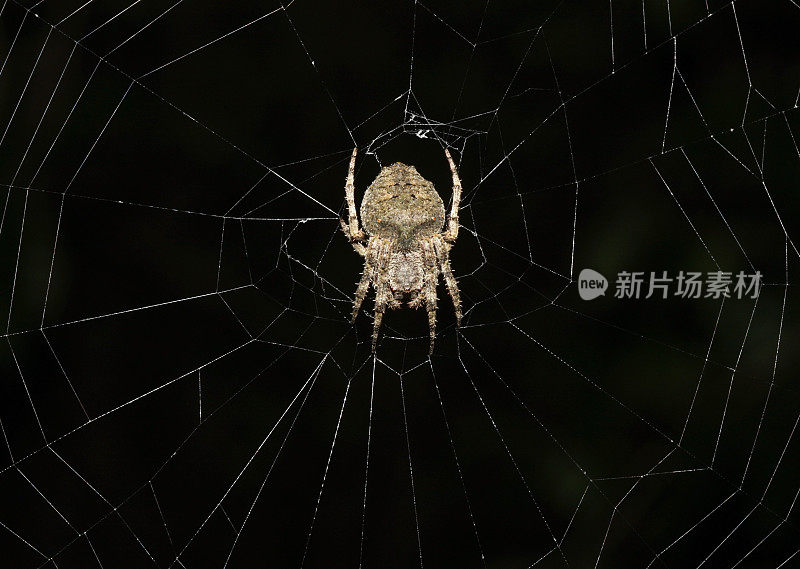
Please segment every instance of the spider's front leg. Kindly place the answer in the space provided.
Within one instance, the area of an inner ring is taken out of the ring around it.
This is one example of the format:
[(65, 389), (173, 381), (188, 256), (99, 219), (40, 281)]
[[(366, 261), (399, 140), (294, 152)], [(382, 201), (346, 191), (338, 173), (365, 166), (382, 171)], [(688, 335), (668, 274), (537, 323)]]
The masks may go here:
[(375, 309), (374, 318), (374, 323), (372, 339), (372, 352), (375, 352), (378, 337), (384, 313), (391, 294), (389, 287), (384, 274), (380, 274), (377, 278), (376, 287)]
[(444, 240), (449, 243), (453, 243), (458, 238), (459, 222), (459, 211), (462, 189), (461, 182), (454, 162), (447, 148), (445, 148), (445, 153), (452, 175), (453, 188), (452, 189), (452, 204), (447, 223), (447, 228), (443, 236)]
[(340, 218), (340, 224), (343, 231), (347, 236), (353, 245), (354, 249), (362, 256), (366, 256), (366, 249), (362, 242), (366, 237), (364, 232), (360, 229), (356, 210), (354, 192), (354, 172), (357, 153), (357, 148), (354, 148), (352, 154), (349, 166), (345, 187), (346, 199), (348, 206), (348, 216), (349, 222), (346, 222)]

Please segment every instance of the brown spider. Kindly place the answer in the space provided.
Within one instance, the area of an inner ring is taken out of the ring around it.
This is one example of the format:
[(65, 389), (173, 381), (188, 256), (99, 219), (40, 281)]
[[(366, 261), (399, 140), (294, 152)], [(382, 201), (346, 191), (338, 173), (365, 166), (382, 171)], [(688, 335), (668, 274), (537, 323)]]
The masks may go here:
[(430, 350), (432, 354), (435, 337), (438, 275), (443, 274), (447, 289), (453, 301), (457, 322), (460, 326), (461, 316), (459, 290), (449, 262), (449, 252), (458, 235), (458, 212), (462, 189), (455, 165), (447, 148), (445, 154), (452, 173), (453, 199), (446, 230), (442, 233), (445, 223), (443, 202), (431, 182), (423, 178), (414, 167), (399, 163), (383, 168), (366, 191), (361, 206), (361, 215), (364, 231), (359, 228), (354, 195), (354, 173), (357, 149), (353, 149), (345, 188), (349, 214), (349, 224), (340, 219), (341, 226), (357, 253), (365, 258), (365, 266), (356, 290), (352, 318), (354, 322), (371, 283), (376, 287), (374, 327), (371, 346), (374, 352), (383, 316), (387, 306), (392, 309), (406, 306), (417, 309), (424, 302), (428, 314), (430, 333)]

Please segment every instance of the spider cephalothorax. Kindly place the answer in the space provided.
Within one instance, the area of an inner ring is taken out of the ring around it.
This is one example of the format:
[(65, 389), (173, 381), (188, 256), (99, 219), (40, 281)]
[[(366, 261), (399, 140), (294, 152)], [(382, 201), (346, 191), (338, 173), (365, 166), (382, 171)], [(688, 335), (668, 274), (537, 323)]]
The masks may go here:
[(354, 195), (354, 173), (357, 149), (353, 149), (345, 188), (349, 214), (348, 222), (340, 220), (343, 231), (348, 237), (357, 253), (365, 258), (365, 267), (356, 291), (352, 319), (356, 317), (371, 283), (376, 289), (375, 313), (372, 347), (374, 351), (383, 315), (386, 309), (407, 306), (414, 308), (424, 305), (428, 313), (432, 352), (435, 335), (437, 300), (436, 291), (439, 273), (443, 274), (447, 289), (453, 301), (457, 321), (460, 325), (461, 315), (459, 291), (449, 263), (449, 252), (458, 235), (458, 212), (461, 193), (461, 185), (455, 165), (447, 148), (445, 152), (452, 174), (453, 186), (453, 200), (445, 231), (445, 211), (443, 202), (431, 182), (423, 178), (414, 167), (399, 163), (383, 168), (365, 193), (361, 207), (362, 231), (359, 227)]

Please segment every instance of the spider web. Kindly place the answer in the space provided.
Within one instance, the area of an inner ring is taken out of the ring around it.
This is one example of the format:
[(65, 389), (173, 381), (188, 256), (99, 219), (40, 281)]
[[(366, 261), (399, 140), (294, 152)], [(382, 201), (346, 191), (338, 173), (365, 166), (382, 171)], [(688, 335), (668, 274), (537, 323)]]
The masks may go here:
[[(798, 3), (636, 1), (451, 4), (426, 0), (373, 5), (135, 0), (7, 1), (0, 8), (0, 151), (3, 180), (1, 314), (6, 315), (0, 388), (0, 533), (4, 558), (14, 567), (437, 567), (789, 567), (798, 560), (798, 421), (796, 296), (800, 79)], [(370, 351), (370, 300), (353, 326), (348, 319), (361, 262), (339, 230), (347, 160), (358, 145), (357, 200), (383, 164), (412, 163), (449, 201), (449, 173), (442, 148), (453, 151), (464, 186), (460, 235), (451, 256), (463, 300), (464, 320), (457, 330), (450, 300), (441, 289), (435, 354), (428, 358), (427, 320), (418, 310), (388, 312), (375, 356)], [(757, 299), (579, 299), (576, 274), (588, 266), (610, 278), (620, 271), (761, 271), (765, 284)]]

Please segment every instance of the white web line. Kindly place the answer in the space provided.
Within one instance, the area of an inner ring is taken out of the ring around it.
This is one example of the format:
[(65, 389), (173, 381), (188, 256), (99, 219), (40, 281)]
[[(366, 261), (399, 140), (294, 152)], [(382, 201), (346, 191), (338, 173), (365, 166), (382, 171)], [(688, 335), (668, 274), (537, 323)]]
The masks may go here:
[[(572, 137), (570, 131), (566, 105), (548, 45), (546, 44), (549, 61), (560, 102), (559, 109), (563, 109), (566, 132), (573, 180), (575, 188), (574, 195), (573, 221), (572, 228), (572, 239), (570, 257), (570, 261), (569, 280), (573, 280), (577, 225), (579, 195), (580, 183), (578, 179), (572, 142)], [(612, 67), (613, 65), (613, 43), (612, 45)]]
[[(603, 477), (592, 477), (567, 449), (554, 435), (551, 431), (539, 418), (524, 400), (520, 397), (491, 365), (483, 354), (478, 351), (475, 346), (463, 337), (465, 344), (469, 346), (510, 394), (519, 405), (534, 421), (541, 430), (548, 436), (561, 452), (587, 480), (587, 484), (564, 532), (557, 544), (559, 550), (565, 539), (589, 488), (592, 487), (602, 495), (613, 508), (616, 513), (619, 503), (614, 504), (605, 494), (597, 484), (598, 480), (608, 479)], [(665, 459), (661, 459), (648, 473), (632, 477), (639, 480), (652, 474), (652, 471)], [(626, 524), (631, 525), (623, 514), (618, 517), (624, 520)], [(636, 530), (631, 526), (637, 537), (641, 538)], [(609, 522), (609, 528), (613, 520), (612, 518)], [(656, 559), (660, 554), (655, 554)]]
[(417, 497), (414, 480), (414, 475), (411, 451), (411, 445), (409, 433), (403, 378), (403, 374), (399, 374), (399, 379), (403, 416), (403, 421), (408, 462), (410, 483), (416, 535), (420, 569), (424, 568), (423, 559), (423, 552), (420, 530), (420, 523), (417, 502)]
[(303, 392), (306, 391), (307, 386), (315, 379), (327, 359), (323, 358), (284, 410), (275, 423), (249, 458), (208, 515), (199, 526), (195, 532), (178, 552), (171, 565), (178, 561), (180, 557), (189, 546), (212, 516), (221, 506), (227, 496), (269, 439), (283, 419)]
[(217, 290), (210, 292), (180, 298), (122, 310), (116, 311), (109, 313), (85, 317), (69, 321), (51, 324), (35, 329), (11, 332), (2, 336), (6, 337), (11, 337), (23, 334), (27, 334), (89, 322), (98, 320), (152, 309), (195, 300), (217, 296), (230, 292), (251, 288), (254, 285), (246, 284), (222, 290)]
[(80, 5), (80, 6), (70, 13), (57, 23), (54, 25), (58, 26), (62, 24), (67, 20), (82, 10), (87, 6), (95, 0), (87, 0), (84, 4)]
[(11, 116), (8, 121), (2, 135), (0, 138), (0, 145), (1, 147), (6, 138), (10, 127), (13, 122), (20, 105), (30, 84), (31, 79), (33, 76), (44, 52), (52, 32), (52, 27), (48, 32), (46, 37), (38, 54), (35, 62), (31, 69), (31, 71), (12, 112)]
[(494, 431), (501, 443), (505, 451), (515, 470), (533, 503), (549, 535), (562, 558), (568, 566), (568, 562), (561, 548), (560, 543), (553, 530), (545, 517), (540, 504), (533, 492), (525, 476), (501, 432), (496, 422), (478, 389), (462, 358), (459, 357), (464, 375), (468, 378), (473, 389)]
[[(176, 105), (155, 92), (149, 87), (140, 82), (138, 79), (133, 77), (120, 68), (109, 62), (106, 58), (134, 37), (167, 14), (174, 8), (184, 0), (179, 0), (154, 19), (150, 21), (131, 36), (104, 56), (100, 56), (81, 43), (81, 40), (76, 40), (52, 24), (38, 17), (38, 18), (52, 29), (56, 29), (63, 36), (80, 47), (99, 60), (95, 68), (95, 72), (101, 63), (105, 63), (131, 81), (128, 90), (135, 84), (149, 93), (165, 104), (174, 109), (182, 115), (234, 149), (235, 150), (264, 169), (269, 173), (276, 175), (281, 180), (306, 197), (334, 214), (336, 213), (330, 208), (296, 186), (261, 161), (250, 154), (221, 134), (181, 109)], [(16, 4), (25, 10), (25, 16), (26, 18), (32, 8), (26, 8), (18, 3), (14, 0)], [(80, 101), (83, 91), (77, 99), (75, 105)], [(305, 48), (301, 41), (299, 35), (297, 36), (304, 50)], [(38, 174), (38, 170), (33, 179), (32, 178), (31, 185)], [(87, 82), (86, 87), (91, 80), (91, 75)], [(64, 122), (69, 120), (71, 113)], [(56, 138), (60, 137), (60, 131)], [(7, 58), (11, 55), (9, 51)], [(0, 75), (2, 72), (2, 68), (0, 68)], [(340, 117), (342, 112), (339, 111)], [(54, 139), (53, 145), (56, 144)], [(297, 34), (296, 29), (294, 34)], [(333, 106), (336, 106), (335, 101)], [(308, 55), (307, 49), (306, 54)], [(331, 97), (332, 103), (333, 98)], [(23, 22), (24, 25), (24, 17)]]
[(282, 10), (286, 10), (284, 6), (278, 8), (262, 15), (255, 19), (229, 32), (196, 48), (149, 71), (137, 77), (138, 81), (167, 67), (208, 47), (272, 15)]
[(612, 73), (616, 72), (615, 71), (615, 60), (614, 37), (614, 30), (613, 7), (613, 0), (609, 0), (609, 21), (610, 35), (609, 33), (610, 41), (611, 67)]
[(736, 371), (739, 365), (749, 334), (758, 303), (758, 299), (755, 300), (743, 337), (742, 343), (739, 350), (733, 372), (732, 372), (719, 425), (719, 429), (717, 435), (711, 460), (711, 466), (713, 467), (721, 439), (725, 421), (727, 414), (734, 382)]
[(655, 163), (651, 160), (650, 162), (659, 178), (670, 195), (670, 196), (675, 202), (684, 217), (708, 254), (715, 266), (719, 269), (721, 267), (714, 257), (704, 239), (703, 239), (695, 225), (687, 214), (684, 208), (679, 201), (667, 182), (662, 175)]
[[(44, 446), (17, 459), (0, 470), (0, 475), (19, 465), (34, 456), (39, 454), (43, 449), (49, 449), (55, 444), (103, 418), (112, 415), (118, 411), (131, 405), (158, 392), (180, 380), (193, 375), (199, 370), (209, 366), (255, 341), (256, 340), (249, 340), (241, 344), (226, 352), (213, 358), (190, 371), (173, 378), (114, 407), (97, 415), (74, 428), (50, 440)], [(6, 443), (9, 448), (9, 453), (11, 450), (6, 438)]]
[[(128, 522), (122, 515), (116, 507), (102, 494), (83, 476), (58, 453), (50, 447), (49, 450), (77, 477), (115, 513), (120, 520), (134, 537), (138, 544), (149, 558), (155, 563), (155, 561), (150, 552), (133, 529)], [(67, 522), (67, 523), (80, 536), (81, 534)], [(18, 469), (20, 473), (22, 472)]]
[(364, 472), (364, 483), (359, 547), (359, 569), (363, 566), (367, 512), (366, 513), (369, 472), (369, 463), (371, 448), (373, 417), (375, 378), (375, 371), (377, 359), (373, 357), (372, 362), (372, 370), (371, 379), (368, 428), (367, 433), (367, 441)]
[(22, 478), (27, 482), (42, 499), (59, 517), (67, 526), (75, 532), (79, 534), (73, 525), (67, 519), (39, 489), (24, 473), (21, 469), (17, 469), (17, 471)]
[(80, 38), (77, 42), (82, 42), (88, 37), (104, 27), (126, 12), (131, 8), (140, 2), (142, 0), (135, 0), (125, 8), (90, 31)]
[[(46, 445), (48, 444), (47, 437), (45, 434), (39, 415), (33, 402), (27, 382), (26, 382), (16, 354), (12, 348), (10, 340), (6, 339), (16, 368), (17, 373), (22, 383), (28, 401), (34, 414), (38, 429)], [(8, 440), (6, 439), (10, 455), (10, 445), (8, 445)]]
[(309, 550), (312, 535), (314, 527), (328, 475), (342, 419), (352, 381), (352, 376), (347, 384), (339, 413), (330, 448), (314, 510), (310, 524), (300, 564), (301, 569), (303, 566)]
[[(70, 62), (77, 48), (77, 44), (74, 44), (68, 56), (43, 112), (32, 135), (18, 166), (11, 179), (9, 190), (6, 201), (7, 202), (10, 195), (10, 190), (14, 183), (25, 161), (42, 124), (48, 112)], [(32, 190), (32, 188), (25, 188), (28, 190)], [(32, 71), (31, 77), (34, 75)], [(23, 99), (20, 96), (20, 101)]]
[[(647, 473), (637, 478), (633, 485), (628, 490), (619, 501), (615, 504), (606, 529), (595, 563), (595, 569), (599, 566), (602, 555), (605, 548), (614, 519), (620, 506), (625, 500), (634, 490), (644, 477), (652, 474), (657, 467), (671, 456), (674, 451), (674, 449), (665, 454), (657, 463), (656, 462)], [(655, 558), (659, 558), (657, 554)]]
[[(509, 322), (512, 326), (557, 360), (623, 408), (645, 424), (656, 433), (665, 438), (667, 442), (682, 450), (694, 458), (700, 460), (696, 456), (660, 430), (645, 418), (625, 403), (599, 385), (593, 380), (570, 364), (560, 356), (551, 350), (513, 323)], [(720, 422), (719, 431), (714, 450), (714, 455), (706, 468), (712, 472), (727, 483), (736, 487), (733, 494), (739, 493), (749, 496), (742, 486), (726, 479), (714, 466), (714, 462), (722, 431), (729, 401), (730, 390)], [(764, 503), (764, 496), (757, 500), (751, 512), (758, 508), (769, 513), (781, 520), (781, 516), (769, 508)], [(751, 313), (751, 318), (740, 349), (740, 354), (744, 347), (757, 303), (754, 303), (754, 307)], [(737, 371), (734, 367), (730, 387), (732, 387), (733, 377)], [(794, 432), (793, 428), (791, 437)]]
[[(126, 406), (147, 396), (183, 378), (192, 376), (196, 372), (200, 373), (201, 370), (226, 357), (234, 353), (252, 342), (251, 340), (210, 361), (203, 364), (197, 368), (170, 381), (165, 384), (137, 397), (130, 401), (104, 414), (97, 417), (89, 422), (92, 422)], [(144, 486), (148, 486), (152, 487), (152, 482), (158, 475), (174, 458), (200, 427), (198, 424), (188, 435), (175, 450), (154, 472), (152, 477), (141, 487), (137, 489), (120, 503), (117, 507), (115, 507), (96, 522), (90, 529), (97, 525), (113, 512), (118, 513), (118, 509), (124, 504), (128, 502), (131, 498), (139, 493)], [(267, 370), (287, 352), (285, 351), (278, 356), (267, 366), (254, 377), (243, 385), (227, 400), (218, 407), (218, 408), (211, 412), (201, 424), (208, 421), (213, 416), (223, 407), (236, 397), (253, 381)], [(298, 393), (298, 395), (306, 389), (306, 397), (308, 394), (306, 387), (308, 385), (308, 381), (314, 378), (312, 385), (318, 375), (318, 373), (327, 356), (323, 354), (323, 357), (320, 363)], [(273, 427), (271, 433), (279, 425), (283, 417), (293, 405), (296, 400), (297, 396), (295, 397)], [(33, 452), (11, 466), (18, 468), (17, 464), (28, 459), (40, 451)], [(173, 561), (184, 567), (184, 565), (180, 559), (177, 556)], [(202, 525), (197, 531), (194, 537), (191, 538), (184, 549), (188, 546), (197, 534), (202, 529)], [(65, 436), (69, 435), (85, 426), (85, 424), (64, 435)], [(56, 555), (71, 545), (72, 541), (63, 547)], [(220, 505), (224, 499), (217, 505), (224, 514), (224, 508)], [(201, 524), (204, 525), (213, 514), (213, 510), (208, 518)], [(61, 437), (51, 442), (51, 445), (59, 441), (63, 436)], [(251, 456), (250, 461), (254, 459), (257, 452)], [(83, 535), (87, 535), (88, 539), (88, 530), (83, 532)], [(245, 471), (247, 467), (240, 472), (239, 477)], [(228, 489), (228, 493), (233, 488), (233, 484)], [(49, 444), (46, 448), (52, 451)], [(231, 524), (235, 531), (237, 528)], [(266, 440), (266, 438), (262, 443), (262, 447)], [(4, 469), (0, 474), (1, 474), (7, 469)], [(277, 461), (277, 455), (275, 459)]]
[(175, 545), (167, 524), (164, 514), (151, 481), (147, 481), (153, 497), (154, 501), (156, 505), (167, 537), (173, 554), (174, 554)]
[(42, 557), (46, 559), (47, 556), (23, 537), (10, 528), (4, 523), (0, 519), (0, 527), (1, 527), (32, 550)]
[[(140, 28), (119, 44), (108, 52), (101, 60), (108, 57), (133, 39), (152, 25), (171, 12), (175, 8), (183, 2), (183, 0), (178, 0), (153, 19)], [(85, 38), (96, 30), (93, 30), (82, 37)]]
[[(131, 88), (134, 83), (130, 83), (95, 140), (84, 157), (75, 173), (70, 180), (64, 191), (65, 196), (75, 179), (78, 175), (105, 131), (122, 104)], [(50, 276), (52, 276), (52, 270), (58, 243), (58, 228), (54, 240), (53, 253), (50, 266)], [(11, 313), (13, 306), (13, 295), (16, 285), (16, 269), (12, 286), (12, 297), (10, 305), (7, 332), (10, 325)], [(44, 321), (49, 293), (50, 283), (50, 279), (48, 279), (48, 287), (45, 296), (44, 306), (42, 312), (42, 322)], [(59, 228), (60, 226), (60, 219), (63, 212), (63, 198), (59, 215)], [(19, 245), (21, 251), (22, 237), (22, 232), (21, 230)], [(24, 228), (25, 217), (24, 212), (22, 222)], [(19, 253), (18, 251), (17, 264), (19, 260)], [(26, 192), (26, 204), (28, 194)]]
[(448, 436), (449, 443), (458, 472), (459, 478), (463, 492), (466, 506), (469, 514), (470, 522), (472, 526), (481, 560), (483, 567), (486, 568), (486, 558), (480, 537), (477, 524), (464, 477), (461, 465), (453, 438), (451, 429), (445, 409), (444, 403), (436, 376), (435, 371), (431, 361), (431, 373), (439, 404), (442, 411), (442, 415)]
[(721, 302), (714, 326), (703, 363), (687, 414), (678, 441), (678, 445), (681, 445), (689, 424), (691, 417), (708, 363), (711, 352), (723, 312), (725, 300), (724, 297)]
[[(9, 50), (4, 59), (2, 65), (0, 65), (0, 78), (2, 78), (3, 73), (10, 58), (13, 52), (18, 38), (27, 18), (28, 12), (26, 11), (21, 23), (15, 34), (11, 44)], [(5, 3), (3, 7), (5, 9)]]
[(747, 475), (753, 457), (769, 403), (775, 383), (778, 364), (778, 357), (780, 352), (787, 298), (789, 285), (788, 262), (788, 247), (784, 253), (786, 270), (785, 275), (786, 282), (781, 306), (780, 319), (778, 328), (774, 362), (771, 379), (754, 437), (753, 442), (742, 477), (743, 484)]
[(224, 568), (228, 565), (245, 527), (248, 522), (257, 503), (281, 454), (286, 443), (289, 438), (311, 392), (320, 374), (318, 373), (321, 368), (319, 366), (313, 375), (314, 379), (308, 388), (290, 424), (286, 434), (283, 439), (265, 475), (263, 480), (256, 493), (242, 522), (241, 526), (237, 528), (231, 521), (231, 525), (236, 533), (236, 535), (226, 558)]

